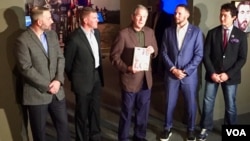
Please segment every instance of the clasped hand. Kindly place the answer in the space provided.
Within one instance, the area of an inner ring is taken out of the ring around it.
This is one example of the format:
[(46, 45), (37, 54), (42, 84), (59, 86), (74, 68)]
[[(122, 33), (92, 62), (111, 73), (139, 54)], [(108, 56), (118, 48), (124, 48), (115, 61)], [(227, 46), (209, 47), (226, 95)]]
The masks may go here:
[(212, 74), (211, 78), (214, 82), (219, 83), (221, 83), (227, 81), (229, 78), (227, 74), (226, 73), (222, 73), (218, 74), (214, 73), (215, 74)]
[(60, 88), (61, 83), (57, 80), (53, 80), (49, 85), (49, 91), (48, 92), (52, 94), (57, 94)]
[(185, 71), (175, 68), (172, 70), (172, 72), (175, 76), (176, 77), (181, 80), (181, 79), (185, 78), (187, 74), (186, 75)]

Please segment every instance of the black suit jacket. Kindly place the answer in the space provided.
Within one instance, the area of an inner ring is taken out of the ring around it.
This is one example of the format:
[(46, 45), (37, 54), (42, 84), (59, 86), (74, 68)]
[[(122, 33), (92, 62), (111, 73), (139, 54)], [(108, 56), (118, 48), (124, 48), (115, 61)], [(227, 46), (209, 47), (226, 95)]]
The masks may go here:
[(247, 58), (247, 37), (246, 33), (235, 27), (234, 26), (230, 35), (226, 49), (223, 49), (222, 42), (222, 26), (218, 26), (213, 29), (209, 31), (208, 32), (205, 42), (204, 57), (204, 63), (206, 70), (206, 74), (205, 79), (208, 81), (213, 82), (211, 79), (211, 75), (214, 73), (220, 73), (224, 72), (229, 76), (229, 80), (228, 80), (224, 83), (229, 84), (239, 84), (241, 81), (241, 70), (245, 63)]
[[(72, 83), (72, 90), (76, 93), (89, 92), (93, 89), (94, 85), (95, 63), (94, 56), (90, 45), (85, 34), (81, 28), (78, 28), (71, 34), (66, 42), (66, 46), (64, 51), (65, 59), (65, 71), (69, 79)], [(102, 83), (103, 86), (104, 84), (103, 78), (102, 63), (101, 59), (100, 42), (100, 32), (96, 29), (95, 28), (94, 33), (99, 46), (99, 51), (100, 65), (98, 69), (99, 73)]]

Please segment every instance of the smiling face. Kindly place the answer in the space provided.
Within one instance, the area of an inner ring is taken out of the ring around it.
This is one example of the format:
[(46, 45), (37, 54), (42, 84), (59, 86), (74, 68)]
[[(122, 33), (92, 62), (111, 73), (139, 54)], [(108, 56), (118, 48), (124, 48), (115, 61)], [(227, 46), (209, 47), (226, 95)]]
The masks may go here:
[(148, 15), (148, 11), (145, 9), (141, 8), (137, 8), (134, 13), (134, 15), (133, 13), (131, 17), (133, 24), (133, 26), (136, 31), (139, 31), (145, 26)]

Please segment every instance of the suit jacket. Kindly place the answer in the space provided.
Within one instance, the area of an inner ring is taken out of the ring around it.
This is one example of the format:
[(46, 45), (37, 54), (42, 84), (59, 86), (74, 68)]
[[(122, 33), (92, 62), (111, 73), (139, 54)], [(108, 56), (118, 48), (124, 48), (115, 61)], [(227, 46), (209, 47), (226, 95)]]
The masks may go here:
[(203, 54), (203, 44), (204, 46), (203, 40), (202, 31), (197, 27), (193, 25), (189, 24), (187, 30), (186, 34), (184, 38), (182, 46), (180, 50), (178, 49), (178, 45), (176, 31), (176, 25), (170, 27), (165, 29), (165, 32), (162, 41), (162, 51), (163, 61), (165, 65), (166, 71), (165, 71), (169, 81), (173, 80), (177, 80), (177, 79), (169, 70), (173, 67), (184, 70), (187, 75), (188, 76), (181, 80), (182, 83), (197, 83), (198, 77), (197, 71), (198, 67), (202, 60)]
[(241, 69), (245, 63), (247, 58), (247, 38), (246, 33), (235, 27), (232, 28), (231, 34), (228, 41), (226, 49), (224, 51), (222, 44), (222, 26), (218, 26), (207, 32), (208, 33), (205, 42), (204, 60), (204, 64), (206, 69), (206, 74), (205, 79), (208, 81), (213, 82), (211, 79), (211, 75), (214, 73), (220, 73), (224, 72), (229, 76), (229, 80), (228, 80), (224, 83), (228, 84), (239, 84), (241, 81)]
[[(53, 95), (48, 93), (49, 87), (48, 87), (51, 81), (56, 80), (60, 81), (62, 85), (64, 83), (64, 70), (65, 60), (61, 48), (60, 48), (57, 34), (53, 31), (49, 31), (45, 32), (47, 37), (48, 49), (48, 56), (44, 49), (41, 42), (35, 33), (29, 28), (24, 32), (17, 38), (16, 47), (14, 51), (17, 61), (17, 66), (22, 76), (23, 80), (23, 105), (34, 105), (47, 104), (51, 102)], [(65, 97), (63, 88), (61, 86), (60, 90), (56, 95), (59, 100), (63, 99)]]
[[(72, 83), (72, 91), (73, 91), (77, 94), (79, 94), (85, 92), (91, 92), (94, 86), (95, 81), (94, 77), (95, 73), (95, 62), (93, 53), (91, 47), (85, 34), (81, 28), (78, 28), (70, 35), (66, 43), (66, 46), (64, 51), (65, 59), (65, 71), (69, 79)], [(98, 70), (102, 84), (103, 86), (104, 84), (102, 66), (101, 54), (100, 47), (100, 32), (96, 29), (95, 28), (94, 33), (99, 46), (99, 51), (100, 65), (98, 69)]]
[[(137, 40), (136, 34), (132, 26), (130, 26), (121, 30), (116, 38), (113, 43), (111, 48), (110, 55), (110, 60), (112, 64), (113, 65), (119, 70), (120, 78), (122, 89), (128, 92), (138, 92), (140, 89), (142, 85), (145, 76), (148, 88), (151, 89), (152, 85), (152, 74), (151, 65), (148, 71), (144, 71), (138, 72), (134, 74), (128, 72), (128, 66), (132, 66), (133, 59), (134, 47), (139, 45), (139, 43)], [(143, 29), (145, 37), (145, 47), (150, 46), (150, 45), (154, 48), (154, 52), (152, 56), (152, 58), (156, 58), (158, 51), (158, 49), (155, 37), (154, 32), (151, 28), (147, 27), (144, 27)]]

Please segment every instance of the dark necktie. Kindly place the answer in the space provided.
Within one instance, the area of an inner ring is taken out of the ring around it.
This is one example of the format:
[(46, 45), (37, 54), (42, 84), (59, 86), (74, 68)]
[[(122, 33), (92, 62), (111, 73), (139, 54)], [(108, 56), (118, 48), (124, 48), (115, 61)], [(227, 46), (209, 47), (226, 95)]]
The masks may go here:
[(223, 32), (223, 48), (225, 49), (227, 45), (227, 41), (228, 43), (227, 39), (228, 41), (227, 33), (228, 35), (227, 31), (228, 33), (228, 29), (224, 29)]

